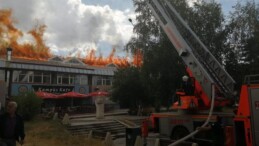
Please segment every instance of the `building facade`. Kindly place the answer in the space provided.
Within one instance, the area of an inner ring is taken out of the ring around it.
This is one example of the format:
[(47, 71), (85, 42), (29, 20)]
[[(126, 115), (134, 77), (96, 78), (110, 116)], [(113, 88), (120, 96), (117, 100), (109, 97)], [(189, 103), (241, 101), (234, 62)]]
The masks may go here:
[(16, 96), (22, 93), (30, 91), (43, 91), (51, 93), (60, 94), (73, 91), (79, 93), (86, 94), (92, 92), (95, 88), (99, 88), (102, 91), (109, 91), (112, 85), (114, 73), (117, 69), (115, 65), (111, 64), (104, 67), (89, 66), (76, 58), (63, 59), (56, 56), (44, 61), (12, 58), (10, 57), (0, 59), (0, 85), (3, 90), (5, 85), (6, 91), (2, 91), (0, 96), (4, 98), (7, 96)]

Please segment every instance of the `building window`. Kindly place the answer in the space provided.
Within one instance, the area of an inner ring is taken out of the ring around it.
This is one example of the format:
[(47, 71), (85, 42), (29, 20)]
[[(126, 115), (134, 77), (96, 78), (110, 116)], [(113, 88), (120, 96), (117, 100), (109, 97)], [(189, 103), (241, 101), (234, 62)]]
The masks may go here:
[(103, 78), (103, 85), (108, 85), (108, 86), (112, 85), (112, 79), (110, 78)]
[(69, 75), (63, 75), (62, 78), (62, 84), (69, 84)]
[(42, 72), (33, 72), (35, 73), (31, 75), (34, 75), (34, 78), (33, 82), (36, 83), (42, 83), (42, 79), (43, 81), (42, 76)]
[(43, 83), (46, 84), (50, 84), (51, 82), (51, 74), (49, 73), (43, 73)]
[(42, 76), (34, 76), (34, 83), (42, 83)]
[(86, 76), (82, 76), (84, 75), (80, 76), (80, 85), (88, 85), (88, 77)]
[(106, 81), (106, 85), (113, 85), (110, 83), (112, 83), (110, 79), (107, 79)]
[(75, 76), (73, 75), (69, 75), (69, 84), (75, 84)]
[(25, 83), (23, 82), (28, 82), (28, 75), (27, 74), (31, 73), (26, 71), (21, 71), (19, 75), (18, 76), (18, 82)]
[[(13, 71), (13, 82), (19, 82), (19, 76), (21, 71)], [(4, 75), (3, 76), (4, 78)]]
[(57, 75), (57, 84), (75, 84), (76, 79), (75, 75), (63, 74), (59, 74), (61, 75)]
[(78, 75), (76, 76), (75, 77), (75, 82), (74, 80), (75, 84), (80, 84), (80, 76)]
[(31, 83), (35, 82), (33, 80), (34, 76), (33, 75), (29, 75), (29, 81), (27, 82)]
[(100, 79), (97, 80), (97, 85), (103, 85), (102, 82), (102, 80)]
[(105, 85), (109, 86), (112, 85), (112, 78), (110, 77), (97, 77), (96, 80), (96, 85)]
[(61, 75), (57, 75), (57, 84), (62, 84), (62, 76)]
[(42, 84), (43, 83), (50, 84), (51, 82), (51, 74), (49, 73), (37, 71), (14, 71), (13, 76), (14, 76), (14, 80), (15, 82), (26, 83), (38, 83)]
[(85, 75), (78, 75), (76, 76), (75, 77), (75, 84), (84, 85), (88, 85), (88, 77)]

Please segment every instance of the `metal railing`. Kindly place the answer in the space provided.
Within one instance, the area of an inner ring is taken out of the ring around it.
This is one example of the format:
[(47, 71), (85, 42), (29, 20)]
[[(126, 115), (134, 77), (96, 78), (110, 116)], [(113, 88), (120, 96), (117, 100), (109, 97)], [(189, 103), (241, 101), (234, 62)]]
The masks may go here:
[(259, 84), (259, 74), (254, 74), (256, 75), (249, 75), (245, 76), (244, 83), (245, 84), (249, 84), (247, 85), (252, 84)]

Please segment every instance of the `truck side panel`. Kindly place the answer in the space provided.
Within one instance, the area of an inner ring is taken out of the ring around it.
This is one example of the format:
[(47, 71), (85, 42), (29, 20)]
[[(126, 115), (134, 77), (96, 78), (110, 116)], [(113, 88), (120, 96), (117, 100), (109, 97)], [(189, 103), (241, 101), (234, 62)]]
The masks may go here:
[(259, 87), (257, 88), (250, 88), (249, 97), (250, 95), (250, 103), (251, 107), (250, 105), (251, 111), (251, 127), (252, 131), (253, 143), (255, 146), (258, 146), (259, 144), (259, 123), (258, 125), (259, 121)]
[(193, 119), (192, 121), (191, 117), (183, 116), (185, 117), (181, 116), (177, 116), (173, 117), (163, 117), (159, 119), (159, 125), (160, 133), (162, 136), (171, 137), (171, 135), (175, 127), (180, 126), (184, 127), (185, 128), (190, 132), (193, 131)]

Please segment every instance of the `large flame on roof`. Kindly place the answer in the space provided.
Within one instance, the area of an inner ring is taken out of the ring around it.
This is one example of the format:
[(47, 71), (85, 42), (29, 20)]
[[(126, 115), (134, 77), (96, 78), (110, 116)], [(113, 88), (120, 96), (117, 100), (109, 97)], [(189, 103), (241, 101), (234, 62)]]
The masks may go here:
[(11, 18), (12, 11), (10, 10), (0, 10), (0, 55), (5, 55), (6, 53), (6, 48), (9, 47), (13, 48), (13, 56), (15, 57), (27, 59), (43, 60), (47, 60), (51, 55), (49, 49), (45, 44), (43, 40), (43, 35), (46, 28), (46, 26), (44, 25), (37, 25), (31, 30), (27, 33), (29, 34), (33, 37), (35, 42), (33, 43), (27, 43), (19, 44), (18, 41), (23, 35), (23, 32), (19, 30), (13, 25), (14, 21)]
[[(10, 10), (0, 10), (0, 55), (3, 56), (6, 54), (6, 48), (11, 47), (9, 48), (13, 48), (13, 57), (15, 58), (19, 58), (31, 60), (48, 60), (52, 55), (49, 48), (45, 43), (43, 39), (43, 36), (46, 29), (46, 25), (36, 25), (33, 29), (28, 32), (27, 33), (33, 37), (34, 41), (33, 43), (18, 43), (18, 40), (23, 37), (24, 33), (13, 25), (15, 22), (12, 18), (11, 20), (12, 11)], [(114, 64), (118, 66), (119, 67), (126, 67), (131, 65), (138, 66), (138, 67), (142, 65), (142, 55), (140, 51), (138, 50), (133, 57), (133, 61), (132, 62), (127, 59), (127, 57), (114, 57), (115, 55), (116, 49), (114, 48), (108, 57), (103, 57), (101, 54), (97, 57), (95, 54), (95, 50), (91, 50), (87, 56), (83, 59), (81, 60), (85, 63), (89, 65), (98, 66), (105, 66), (109, 64)]]
[(134, 54), (133, 59), (133, 64), (138, 67), (142, 66), (143, 62), (143, 55), (140, 49), (137, 49)]
[[(130, 61), (128, 61), (127, 57), (120, 58), (118, 57), (116, 58), (114, 57), (116, 50), (117, 49), (113, 48), (112, 51), (108, 57), (105, 58), (100, 54), (97, 58), (95, 54), (96, 53), (95, 50), (91, 50), (89, 54), (83, 60), (83, 62), (89, 65), (98, 66), (104, 66), (112, 63), (118, 66), (119, 67), (125, 67), (130, 66)], [(139, 50), (134, 54), (132, 64), (139, 67), (142, 65), (142, 55), (140, 51)]]

